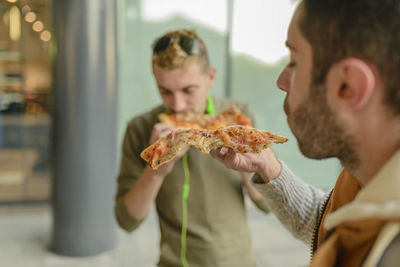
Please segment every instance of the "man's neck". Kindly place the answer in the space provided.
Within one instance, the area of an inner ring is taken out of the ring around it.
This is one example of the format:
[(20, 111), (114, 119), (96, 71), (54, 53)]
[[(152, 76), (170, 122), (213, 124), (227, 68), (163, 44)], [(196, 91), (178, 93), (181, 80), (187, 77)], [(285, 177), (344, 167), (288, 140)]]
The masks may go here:
[(394, 154), (396, 151), (393, 150), (389, 151), (383, 151), (369, 150), (364, 152), (364, 153), (360, 158), (360, 165), (356, 168), (352, 169), (352, 167), (347, 168), (344, 166), (352, 175), (358, 179), (364, 187), (368, 182), (372, 180), (379, 171), (385, 164)]
[(344, 168), (348, 170), (352, 175), (358, 179), (364, 187), (368, 182), (372, 180), (379, 171), (396, 152), (400, 150), (400, 139), (398, 135), (398, 131), (392, 131), (388, 128), (376, 128), (370, 135), (359, 136), (359, 144), (364, 144), (357, 147), (356, 152), (357, 157), (359, 160), (356, 166), (346, 165), (343, 161)]

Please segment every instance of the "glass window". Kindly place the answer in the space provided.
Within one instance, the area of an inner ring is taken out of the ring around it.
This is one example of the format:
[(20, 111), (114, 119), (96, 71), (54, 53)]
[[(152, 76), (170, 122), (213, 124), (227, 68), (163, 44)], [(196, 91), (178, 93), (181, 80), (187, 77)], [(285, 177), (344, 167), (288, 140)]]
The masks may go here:
[(210, 93), (214, 95), (223, 96), (225, 91), (225, 72), (227, 52), (226, 47), (226, 38), (228, 11), (228, 0), (219, 1), (209, 0), (200, 1), (194, 0), (127, 0), (118, 2), (118, 37), (119, 69), (119, 139), (118, 143), (120, 144), (127, 122), (135, 115), (139, 114), (161, 103), (157, 88), (152, 74), (151, 57), (151, 46), (154, 39), (169, 31), (181, 28), (195, 29), (205, 42), (208, 49), (211, 65), (217, 68), (217, 78), (215, 84)]
[(276, 81), (281, 71), (288, 62), (288, 51), (285, 46), (287, 30), (291, 17), (298, 2), (290, 0), (271, 1), (259, 0), (235, 0), (233, 10), (232, 37), (232, 71), (231, 75), (232, 93), (233, 98), (245, 100), (249, 103), (255, 113), (259, 127), (285, 136), (289, 138), (289, 142), (282, 145), (277, 145), (272, 148), (285, 163), (300, 177), (306, 181), (325, 189), (329, 189), (334, 183), (340, 170), (340, 163), (335, 159), (324, 160), (318, 162), (305, 158), (300, 152), (295, 138), (292, 134), (286, 122), (286, 116), (283, 110), (283, 103), (286, 94), (277, 88)]
[(50, 170), (49, 166), (50, 124), (51, 62), (50, 58), (51, 42), (50, 19), (50, 0), (27, 1), (8, 0), (0, 2), (0, 144), (0, 202), (19, 201), (48, 200), (50, 196)]

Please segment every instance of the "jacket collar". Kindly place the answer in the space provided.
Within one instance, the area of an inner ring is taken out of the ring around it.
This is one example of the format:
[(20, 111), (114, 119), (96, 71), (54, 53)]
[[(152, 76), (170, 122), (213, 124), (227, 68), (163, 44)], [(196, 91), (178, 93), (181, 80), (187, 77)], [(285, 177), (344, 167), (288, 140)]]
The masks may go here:
[(323, 226), (328, 230), (329, 230), (341, 223), (347, 221), (352, 221), (376, 218), (387, 219), (391, 219), (400, 218), (400, 149), (388, 161), (375, 176), (357, 195), (353, 201), (327, 216)]

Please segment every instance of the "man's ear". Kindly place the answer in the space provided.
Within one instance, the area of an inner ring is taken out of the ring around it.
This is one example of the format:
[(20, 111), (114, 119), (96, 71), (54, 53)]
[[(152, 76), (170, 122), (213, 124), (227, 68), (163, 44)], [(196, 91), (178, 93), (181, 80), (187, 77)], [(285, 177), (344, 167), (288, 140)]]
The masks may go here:
[(349, 58), (341, 61), (332, 66), (327, 80), (329, 92), (329, 96), (331, 100), (337, 100), (337, 104), (342, 108), (353, 109), (361, 109), (366, 105), (371, 98), (376, 86), (376, 76), (371, 65), (361, 59), (353, 58)]
[(211, 88), (214, 84), (216, 79), (217, 71), (215, 67), (213, 67), (208, 70), (208, 77), (209, 81), (208, 88)]

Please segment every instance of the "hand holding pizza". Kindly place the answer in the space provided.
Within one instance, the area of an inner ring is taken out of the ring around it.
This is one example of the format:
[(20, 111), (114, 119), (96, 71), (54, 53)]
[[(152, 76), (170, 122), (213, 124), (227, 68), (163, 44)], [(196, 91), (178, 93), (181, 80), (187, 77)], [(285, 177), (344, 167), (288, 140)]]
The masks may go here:
[[(172, 125), (168, 123), (162, 122), (160, 123), (156, 123), (153, 128), (149, 142), (150, 144), (154, 144), (156, 141), (177, 129)], [(182, 149), (179, 154), (177, 154), (176, 158), (165, 164), (156, 170), (155, 170), (159, 176), (164, 177), (171, 172), (173, 167), (174, 167), (175, 162), (184, 155), (189, 148), (189, 146), (186, 146), (188, 147)]]
[(164, 136), (165, 136), (176, 128), (172, 125), (168, 123), (162, 122), (158, 123), (156, 123), (153, 127), (153, 128), (149, 141), (150, 145), (151, 144), (155, 143), (158, 139)]
[(226, 167), (243, 172), (252, 172), (257, 173), (263, 178), (264, 182), (268, 182), (272, 180), (278, 176), (281, 170), (281, 166), (274, 152), (269, 148), (263, 150), (259, 153), (240, 153), (236, 152), (232, 149), (227, 147), (222, 147), (210, 151), (211, 155), (216, 158), (223, 163)]

